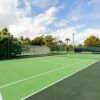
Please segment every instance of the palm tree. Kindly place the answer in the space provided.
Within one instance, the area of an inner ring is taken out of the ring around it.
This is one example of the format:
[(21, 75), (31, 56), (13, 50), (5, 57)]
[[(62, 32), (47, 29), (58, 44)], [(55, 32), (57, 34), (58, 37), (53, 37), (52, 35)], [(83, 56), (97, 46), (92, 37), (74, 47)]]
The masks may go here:
[(68, 45), (68, 43), (70, 40), (71, 39), (67, 38), (65, 40), (67, 43), (67, 47), (64, 48), (67, 49)]
[(61, 52), (61, 48), (63, 44), (63, 41), (59, 40), (58, 42), (60, 46), (60, 50)]
[(65, 40), (67, 43), (68, 46), (68, 42), (71, 40), (68, 38), (67, 38)]

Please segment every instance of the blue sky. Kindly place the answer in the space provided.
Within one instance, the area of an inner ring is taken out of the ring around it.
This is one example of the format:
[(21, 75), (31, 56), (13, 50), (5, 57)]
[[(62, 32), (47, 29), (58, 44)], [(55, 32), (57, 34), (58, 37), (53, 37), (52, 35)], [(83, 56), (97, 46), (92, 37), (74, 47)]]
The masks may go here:
[[(33, 16), (35, 16), (41, 13), (43, 13), (43, 12), (51, 7), (58, 7), (62, 6), (62, 10), (61, 8), (60, 10), (56, 15), (57, 18), (60, 19), (64, 19), (71, 20), (71, 24), (83, 24), (87, 27), (99, 27), (100, 25), (100, 0), (49, 0), (49, 3), (48, 0), (46, 1), (48, 2), (44, 5), (46, 6), (41, 7), (41, 5), (33, 4), (31, 4), (31, 10), (30, 14), (26, 15), (30, 17)], [(24, 9), (25, 8), (25, 4), (24, 0), (20, 0), (20, 4), (19, 2), (18, 7), (19, 9), (22, 8)], [(41, 2), (42, 4), (41, 0), (38, 2)], [(75, 20), (74, 18), (75, 16)], [(71, 19), (72, 18), (74, 19)]]
[[(72, 33), (75, 33), (76, 35), (76, 44), (83, 43), (83, 42), (88, 36), (93, 35), (100, 37), (100, 0), (0, 0), (0, 22), (0, 29), (4, 27), (8, 27), (10, 32), (17, 37), (19, 37), (22, 35), (25, 37), (33, 38), (37, 36), (44, 35), (52, 35), (58, 37), (63, 40), (67, 37), (72, 38)], [(5, 8), (6, 5), (6, 10)]]

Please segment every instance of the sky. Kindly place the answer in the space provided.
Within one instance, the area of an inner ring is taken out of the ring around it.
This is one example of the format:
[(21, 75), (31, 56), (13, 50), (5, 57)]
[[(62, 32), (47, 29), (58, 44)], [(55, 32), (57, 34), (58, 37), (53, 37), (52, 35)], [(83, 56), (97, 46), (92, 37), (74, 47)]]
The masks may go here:
[(70, 38), (70, 43), (72, 43), (72, 35), (74, 32), (75, 36), (75, 44), (80, 44), (89, 36), (94, 35), (98, 37), (100, 37), (100, 0), (0, 0), (0, 30), (5, 27), (6, 27), (9, 29), (10, 33), (16, 37), (25, 36), (23, 37), (28, 37), (32, 39), (35, 37), (43, 35), (51, 35), (60, 39), (64, 41), (66, 37), (67, 38)]

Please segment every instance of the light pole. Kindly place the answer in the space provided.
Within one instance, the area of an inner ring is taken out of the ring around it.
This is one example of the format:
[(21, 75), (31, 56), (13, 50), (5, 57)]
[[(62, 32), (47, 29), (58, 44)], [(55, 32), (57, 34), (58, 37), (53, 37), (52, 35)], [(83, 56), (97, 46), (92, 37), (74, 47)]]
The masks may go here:
[(75, 33), (72, 33), (73, 41), (73, 54), (74, 52), (75, 46), (74, 48), (75, 44)]

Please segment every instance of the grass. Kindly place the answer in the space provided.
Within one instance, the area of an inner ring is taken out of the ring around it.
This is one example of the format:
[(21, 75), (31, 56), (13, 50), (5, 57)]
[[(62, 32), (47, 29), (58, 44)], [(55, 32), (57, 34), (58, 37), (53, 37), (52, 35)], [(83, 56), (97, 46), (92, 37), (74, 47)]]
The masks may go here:
[(100, 59), (100, 55), (91, 54), (87, 55), (89, 54), (84, 55), (86, 54), (77, 55), (73, 54), (74, 55), (62, 56), (49, 56), (33, 58), (20, 59), (12, 60), (0, 61), (0, 91), (2, 95), (3, 99), (4, 100), (19, 100), (31, 95), (38, 92), (39, 91), (61, 80), (91, 65), (97, 62), (97, 58)]

